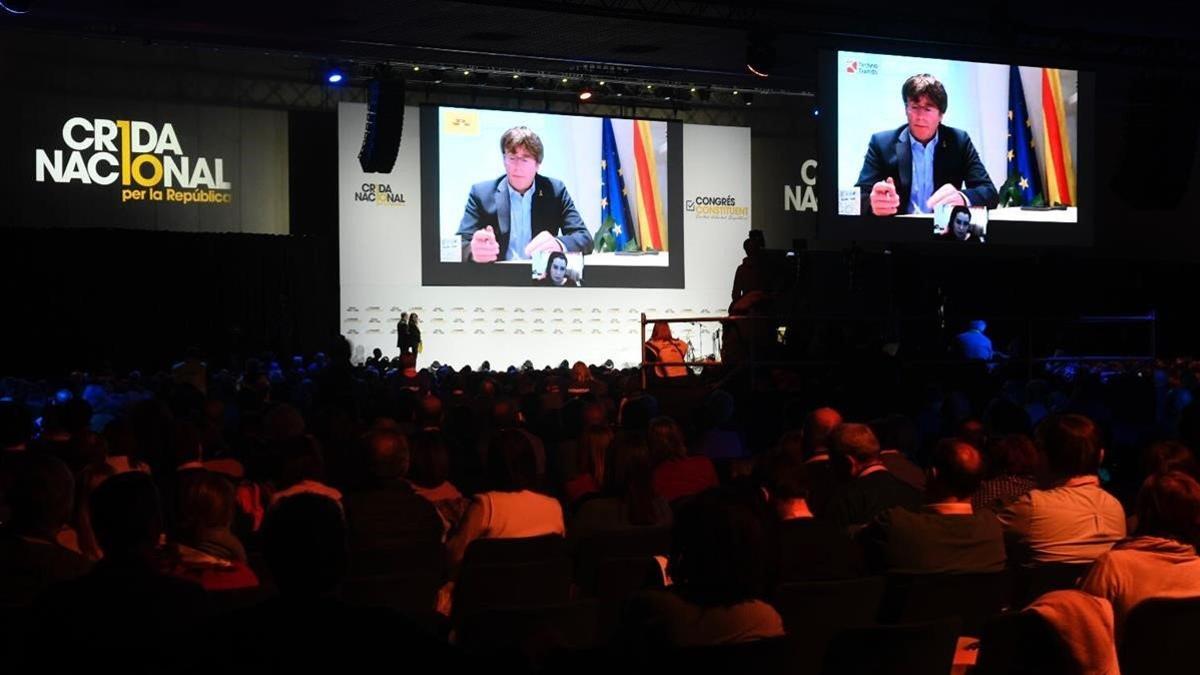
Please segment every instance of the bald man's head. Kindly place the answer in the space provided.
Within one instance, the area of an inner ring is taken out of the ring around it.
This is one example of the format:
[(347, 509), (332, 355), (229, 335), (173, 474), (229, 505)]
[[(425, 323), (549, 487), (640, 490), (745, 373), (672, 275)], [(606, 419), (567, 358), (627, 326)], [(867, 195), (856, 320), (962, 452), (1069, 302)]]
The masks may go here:
[(493, 403), (492, 410), (493, 425), (497, 428), (509, 428), (518, 426), (519, 422), (519, 409), (516, 403), (512, 399), (506, 398), (499, 398)]
[(366, 443), (368, 466), (371, 474), (374, 478), (383, 479), (403, 478), (407, 475), (410, 463), (410, 450), (407, 438), (394, 430), (380, 429), (369, 433), (366, 438)]
[(933, 475), (929, 488), (930, 493), (940, 493), (933, 496), (950, 497), (961, 499), (968, 499), (977, 491), (984, 476), (984, 461), (980, 451), (962, 439), (952, 438), (940, 441), (933, 452), (931, 467)]
[(841, 425), (843, 420), (839, 412), (829, 407), (822, 407), (814, 410), (807, 416), (804, 433), (808, 451), (810, 455), (828, 451), (830, 443), (830, 436), (834, 429)]
[(444, 408), (441, 400), (432, 394), (428, 394), (420, 399), (418, 409), (419, 423), (422, 428), (441, 428), (443, 421), (443, 412)]

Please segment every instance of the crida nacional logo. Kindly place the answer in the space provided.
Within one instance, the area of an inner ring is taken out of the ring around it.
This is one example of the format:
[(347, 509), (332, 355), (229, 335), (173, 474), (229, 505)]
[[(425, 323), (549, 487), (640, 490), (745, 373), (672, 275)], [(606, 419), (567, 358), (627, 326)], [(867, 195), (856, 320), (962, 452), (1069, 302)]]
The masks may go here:
[(379, 206), (389, 206), (400, 207), (406, 205), (404, 192), (395, 191), (390, 184), (382, 183), (363, 183), (358, 191), (354, 192), (354, 202), (369, 202)]
[(697, 218), (724, 219), (742, 219), (749, 218), (749, 206), (739, 206), (735, 197), (728, 195), (699, 195), (693, 198), (685, 200), (685, 210), (694, 213)]
[(120, 186), (120, 201), (169, 202), (183, 204), (231, 204), (232, 184), (224, 179), (224, 159), (192, 156), (185, 153), (173, 125), (169, 122), (158, 125), (147, 121), (96, 119), (72, 117), (62, 125), (61, 139), (66, 148), (35, 149), (35, 181), (47, 183)]

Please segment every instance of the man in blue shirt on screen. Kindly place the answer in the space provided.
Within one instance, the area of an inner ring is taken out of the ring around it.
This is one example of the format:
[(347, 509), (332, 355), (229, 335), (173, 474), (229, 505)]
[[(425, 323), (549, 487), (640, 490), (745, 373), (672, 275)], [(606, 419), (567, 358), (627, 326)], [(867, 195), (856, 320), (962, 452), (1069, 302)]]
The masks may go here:
[(510, 129), (502, 135), (500, 143), (506, 175), (472, 185), (457, 234), (462, 238), (463, 260), (484, 263), (499, 260), (529, 260), (538, 251), (591, 253), (593, 238), (562, 182), (537, 173), (544, 156), (544, 146), (535, 132), (521, 125)]
[(941, 204), (995, 208), (999, 202), (998, 193), (967, 133), (940, 123), (949, 103), (943, 83), (927, 73), (907, 78), (902, 88), (902, 97), (905, 103), (907, 124), (896, 129), (877, 133), (872, 136), (856, 186), (862, 191), (863, 211), (880, 217), (898, 214), (931, 213)]

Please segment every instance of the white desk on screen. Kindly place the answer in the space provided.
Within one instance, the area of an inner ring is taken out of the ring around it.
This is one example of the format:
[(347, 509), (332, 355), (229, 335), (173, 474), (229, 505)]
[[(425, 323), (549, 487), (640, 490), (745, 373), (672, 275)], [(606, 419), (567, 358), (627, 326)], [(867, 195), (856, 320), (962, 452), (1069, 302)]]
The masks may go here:
[(1020, 207), (1004, 207), (990, 210), (989, 221), (1049, 222), (1064, 223), (1073, 223), (1078, 222), (1077, 207), (1068, 207), (1064, 209), (1044, 210), (1027, 210)]
[[(1077, 222), (1077, 207), (1068, 207), (1064, 209), (1044, 210), (1027, 210), (1020, 207), (1003, 207), (988, 210), (987, 214), (989, 222), (999, 221), (1016, 222), (1044, 222), (1073, 223)], [(932, 219), (932, 214), (897, 214), (897, 218), (919, 218)]]
[[(586, 266), (599, 265), (618, 267), (669, 267), (669, 252), (661, 252), (653, 254), (618, 254), (611, 252), (603, 252), (601, 253), (591, 253), (584, 256), (584, 262)], [(510, 265), (523, 265), (527, 266), (531, 265), (531, 260), (503, 260), (495, 262), (499, 264)]]
[(585, 266), (597, 265), (629, 267), (669, 267), (669, 252), (661, 252), (654, 254), (618, 254), (611, 252), (589, 254), (585, 256)]

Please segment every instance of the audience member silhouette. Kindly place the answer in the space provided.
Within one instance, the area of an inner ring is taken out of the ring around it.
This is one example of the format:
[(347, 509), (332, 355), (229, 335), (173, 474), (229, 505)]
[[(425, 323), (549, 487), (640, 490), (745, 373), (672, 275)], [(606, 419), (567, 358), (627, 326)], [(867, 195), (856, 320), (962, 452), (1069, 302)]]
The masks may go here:
[(164, 531), (159, 495), (149, 474), (133, 470), (106, 479), (91, 496), (92, 525), (103, 556), (84, 577), (51, 587), (34, 605), (29, 655), (55, 655), (54, 667), (73, 670), (80, 668), (133, 671), (174, 670), (190, 658), (191, 650), (186, 648), (211, 610), (203, 587), (168, 575), (159, 544)]
[(445, 645), (409, 619), (385, 609), (350, 606), (338, 598), (337, 589), (348, 568), (347, 531), (341, 508), (330, 497), (304, 492), (281, 500), (268, 512), (262, 531), (264, 556), (280, 596), (229, 618), (226, 662), (239, 672), (294, 672), (305, 673), (362, 672), (402, 658), (412, 663), (438, 663), (445, 667), (454, 667)]
[(60, 545), (56, 539), (72, 515), (73, 479), (68, 467), (61, 461), (51, 456), (22, 452), (20, 456), (11, 459), (12, 483), (6, 495), (11, 514), (0, 531), (0, 606), (21, 607), (30, 605), (37, 596), (55, 583), (82, 577), (92, 566), (85, 557)]
[(865, 571), (860, 546), (850, 538), (845, 530), (829, 524), (826, 520), (815, 517), (807, 502), (809, 492), (807, 472), (808, 465), (793, 453), (779, 452), (768, 461), (764, 473), (764, 488), (777, 521), (776, 534), (778, 549), (776, 576), (778, 582), (842, 579), (860, 576)]
[(837, 427), (831, 435), (831, 461), (835, 471), (844, 470), (850, 477), (830, 498), (823, 516), (838, 526), (856, 530), (869, 522), (883, 511), (894, 506), (917, 506), (921, 500), (921, 494), (889, 472), (881, 459), (879, 442), (869, 427), (863, 424), (846, 423)]
[(1036, 442), (1046, 472), (1041, 481), (1045, 488), (1031, 490), (1003, 508), (998, 514), (1007, 536), (1009, 558), (1040, 563), (1091, 563), (1126, 535), (1126, 522), (1123, 508), (1116, 498), (1102, 488), (1097, 473), (1104, 454), (1099, 431), (1090, 419), (1078, 414), (1056, 414), (1046, 418), (1036, 429)]
[(668, 571), (675, 585), (669, 590), (645, 591), (634, 596), (627, 605), (623, 621), (624, 639), (636, 648), (651, 649), (738, 643), (783, 635), (782, 619), (774, 608), (764, 601), (768, 572), (769, 541), (766, 528), (751, 506), (742, 499), (722, 489), (713, 489), (698, 496), (680, 509), (672, 531), (672, 548)]
[(975, 512), (970, 501), (985, 474), (982, 454), (971, 445), (958, 439), (945, 439), (938, 444), (933, 453), (924, 504), (917, 508), (901, 506), (884, 510), (860, 535), (869, 565), (874, 571), (907, 574), (959, 574), (1003, 571), (1006, 562), (1003, 533), (993, 513), (989, 511)]

